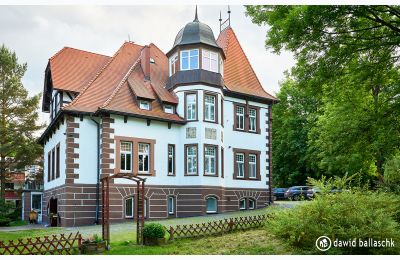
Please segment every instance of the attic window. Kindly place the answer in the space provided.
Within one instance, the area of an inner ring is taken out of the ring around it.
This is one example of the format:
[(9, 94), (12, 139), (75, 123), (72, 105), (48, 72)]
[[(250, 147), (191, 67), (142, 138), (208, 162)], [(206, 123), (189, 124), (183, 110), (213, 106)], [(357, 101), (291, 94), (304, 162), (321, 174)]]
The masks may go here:
[(174, 113), (174, 109), (172, 105), (164, 105), (164, 109), (165, 113), (173, 114)]
[(150, 110), (150, 103), (148, 101), (144, 101), (142, 99), (139, 103), (140, 110), (141, 109), (146, 110)]
[(152, 58), (150, 58), (150, 62), (151, 64), (155, 64), (155, 60)]

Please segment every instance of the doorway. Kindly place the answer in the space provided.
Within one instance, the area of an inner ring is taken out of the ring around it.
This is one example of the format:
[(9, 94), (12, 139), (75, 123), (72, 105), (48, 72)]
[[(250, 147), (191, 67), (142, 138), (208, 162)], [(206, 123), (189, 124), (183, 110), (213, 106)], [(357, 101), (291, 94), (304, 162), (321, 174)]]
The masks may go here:
[(38, 220), (37, 218), (38, 223), (41, 223), (42, 221), (42, 193), (38, 193), (32, 192), (31, 195), (31, 210), (36, 211), (38, 214)]

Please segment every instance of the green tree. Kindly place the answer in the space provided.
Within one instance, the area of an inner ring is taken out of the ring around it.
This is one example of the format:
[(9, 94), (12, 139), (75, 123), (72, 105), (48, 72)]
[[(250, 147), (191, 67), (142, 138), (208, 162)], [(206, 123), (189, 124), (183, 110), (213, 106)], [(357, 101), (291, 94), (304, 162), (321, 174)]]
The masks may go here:
[(315, 165), (331, 174), (354, 173), (358, 171), (367, 171), (382, 176), (385, 162), (400, 146), (399, 112), (400, 108), (399, 60), (400, 38), (400, 6), (247, 6), (247, 13), (257, 25), (267, 24), (271, 27), (267, 33), (266, 46), (278, 53), (283, 49), (293, 52), (297, 62), (290, 74), (301, 88), (319, 99), (322, 103), (316, 126), (310, 131), (308, 153), (314, 160)]
[(20, 169), (32, 163), (41, 153), (41, 146), (37, 143), (34, 135), (36, 131), (40, 130), (43, 126), (37, 124), (38, 115), (37, 110), (39, 104), (40, 94), (29, 98), (28, 92), (24, 87), (21, 80), (27, 68), (27, 64), (19, 64), (16, 54), (2, 45), (0, 49), (0, 178), (1, 186), (0, 201), (4, 201), (5, 189), (5, 181), (9, 172), (14, 169)]
[(308, 177), (318, 177), (318, 167), (312, 167), (311, 161), (308, 155), (308, 135), (311, 128), (316, 122), (316, 116), (319, 105), (318, 99), (302, 90), (293, 80), (288, 77), (281, 85), (280, 91), (277, 96), (281, 102), (273, 106), (273, 161), (274, 185), (284, 187), (296, 185), (305, 185)]

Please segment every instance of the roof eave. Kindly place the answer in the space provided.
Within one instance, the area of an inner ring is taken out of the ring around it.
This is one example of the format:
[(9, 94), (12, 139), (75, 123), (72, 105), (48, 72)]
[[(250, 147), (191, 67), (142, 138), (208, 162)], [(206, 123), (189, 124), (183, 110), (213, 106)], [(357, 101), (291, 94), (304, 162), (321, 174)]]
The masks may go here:
[(269, 98), (252, 95), (245, 93), (240, 92), (232, 91), (228, 89), (224, 89), (224, 95), (231, 97), (233, 97), (245, 99), (256, 102), (264, 103), (273, 105), (279, 102), (279, 100), (274, 98)]

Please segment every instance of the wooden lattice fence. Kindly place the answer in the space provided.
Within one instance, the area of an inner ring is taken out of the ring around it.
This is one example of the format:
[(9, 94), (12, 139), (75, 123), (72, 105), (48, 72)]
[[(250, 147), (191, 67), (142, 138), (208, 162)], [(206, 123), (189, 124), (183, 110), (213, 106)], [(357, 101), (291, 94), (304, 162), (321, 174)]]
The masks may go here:
[(20, 239), (16, 240), (17, 241), (10, 240), (7, 242), (0, 241), (0, 255), (43, 255), (47, 254), (56, 255), (68, 255), (73, 254), (77, 252), (81, 246), (82, 242), (82, 235), (78, 232), (75, 234), (71, 233), (67, 236), (63, 234), (40, 237)]
[(178, 225), (175, 227), (170, 226), (169, 230), (167, 230), (170, 236), (170, 240), (178, 238), (183, 238), (203, 236), (209, 235), (218, 234), (240, 230), (243, 230), (251, 228), (260, 227), (264, 224), (264, 222), (270, 215), (257, 215), (255, 216), (239, 217), (219, 220), (215, 221), (197, 224)]

